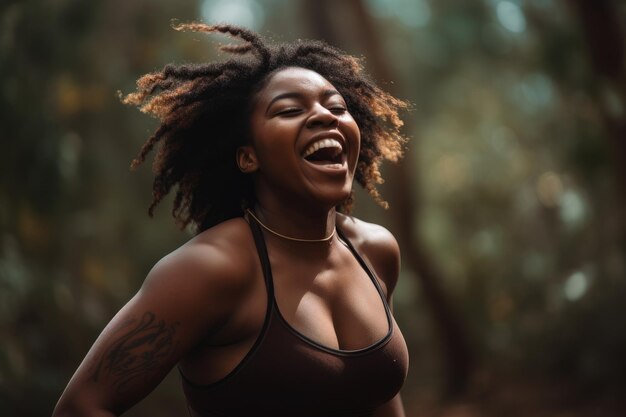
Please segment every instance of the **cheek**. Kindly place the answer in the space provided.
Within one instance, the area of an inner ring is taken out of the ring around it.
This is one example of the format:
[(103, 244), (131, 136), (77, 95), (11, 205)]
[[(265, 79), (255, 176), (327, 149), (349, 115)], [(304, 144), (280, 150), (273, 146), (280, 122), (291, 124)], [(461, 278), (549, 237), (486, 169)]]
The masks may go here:
[(357, 121), (353, 121), (353, 125), (352, 127), (354, 131), (354, 133), (360, 145), (361, 134), (360, 129), (356, 122)]
[(349, 114), (348, 113), (343, 121), (343, 122), (347, 129), (349, 129), (352, 133), (357, 139), (360, 139), (360, 129), (355, 119)]
[(356, 146), (358, 150), (360, 150), (361, 138), (361, 134), (360, 129), (357, 123), (354, 119), (350, 118), (350, 119), (346, 124), (347, 130), (351, 131), (350, 132), (351, 139), (353, 143), (353, 146)]
[(279, 126), (275, 123), (268, 123), (260, 127), (253, 139), (253, 144), (256, 149), (260, 164), (266, 168), (272, 170), (279, 169), (284, 169), (289, 165), (293, 164), (295, 148), (295, 141), (292, 136), (286, 133), (285, 126)]

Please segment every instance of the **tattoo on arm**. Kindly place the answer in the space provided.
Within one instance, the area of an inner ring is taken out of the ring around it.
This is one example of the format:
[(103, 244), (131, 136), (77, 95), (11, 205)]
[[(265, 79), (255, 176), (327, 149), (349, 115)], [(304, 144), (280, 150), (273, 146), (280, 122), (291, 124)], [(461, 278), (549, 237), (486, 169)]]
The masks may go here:
[(147, 311), (139, 321), (133, 320), (123, 325), (120, 331), (126, 331), (108, 347), (98, 360), (95, 366), (95, 370), (92, 375), (92, 380), (97, 382), (101, 377), (114, 377), (114, 384), (117, 392), (123, 392), (128, 384), (137, 378), (146, 377), (158, 370), (160, 363), (174, 351), (174, 334), (178, 323), (166, 324), (164, 320), (157, 321), (155, 314)]

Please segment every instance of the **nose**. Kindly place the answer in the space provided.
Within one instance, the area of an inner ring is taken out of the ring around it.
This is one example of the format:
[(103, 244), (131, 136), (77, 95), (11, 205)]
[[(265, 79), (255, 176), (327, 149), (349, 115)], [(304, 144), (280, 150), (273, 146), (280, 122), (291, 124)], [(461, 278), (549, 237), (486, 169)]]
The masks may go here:
[(334, 126), (338, 124), (338, 120), (337, 116), (328, 109), (320, 104), (316, 104), (311, 114), (307, 120), (306, 126), (309, 128)]

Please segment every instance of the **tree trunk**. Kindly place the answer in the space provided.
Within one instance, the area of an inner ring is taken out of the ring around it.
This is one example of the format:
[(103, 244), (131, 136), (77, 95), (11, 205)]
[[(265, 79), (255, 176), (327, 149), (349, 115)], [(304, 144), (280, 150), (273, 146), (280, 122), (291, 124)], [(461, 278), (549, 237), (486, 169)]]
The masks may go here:
[[(580, 22), (582, 30), (586, 40), (592, 66), (598, 78), (598, 83), (601, 88), (594, 92), (594, 96), (602, 113), (603, 120), (606, 127), (610, 149), (617, 176), (617, 193), (622, 210), (622, 214), (626, 212), (626, 151), (626, 50), (624, 29), (619, 18), (620, 14), (616, 6), (617, 2), (610, 0), (597, 0), (592, 2), (585, 0), (570, 0), (569, 4), (575, 12)], [(604, 94), (603, 88), (617, 96), (622, 108), (612, 106)], [(620, 228), (622, 243), (626, 244), (626, 219), (622, 215)]]

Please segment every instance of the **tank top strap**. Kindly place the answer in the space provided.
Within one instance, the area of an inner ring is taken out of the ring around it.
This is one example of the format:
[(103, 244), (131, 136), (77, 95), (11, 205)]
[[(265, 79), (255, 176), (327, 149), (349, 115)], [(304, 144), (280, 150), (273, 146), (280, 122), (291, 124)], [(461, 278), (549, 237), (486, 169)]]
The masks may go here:
[(366, 272), (372, 281), (377, 291), (382, 299), (383, 304), (386, 311), (388, 323), (392, 327), (392, 316), (391, 309), (387, 301), (386, 293), (384, 292), (377, 276), (374, 272), (374, 270), (366, 260), (362, 257), (342, 230), (341, 228), (337, 227), (337, 232), (340, 238), (346, 245), (353, 255), (357, 261)]
[(274, 290), (272, 272), (266, 245), (261, 229), (256, 220), (250, 216), (246, 215), (245, 219), (248, 223), (250, 227), (261, 264), (265, 283), (268, 293), (268, 301), (271, 305), (274, 301)]

